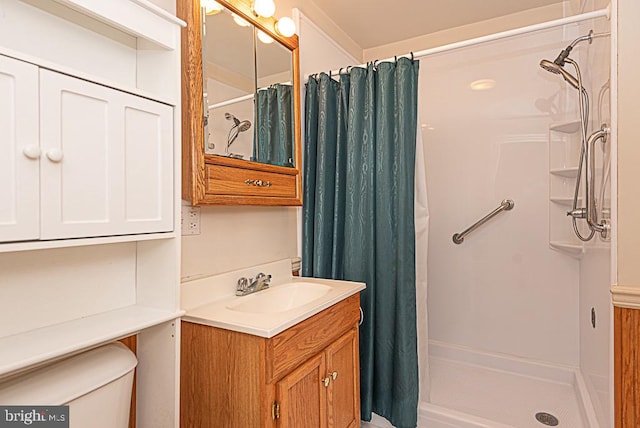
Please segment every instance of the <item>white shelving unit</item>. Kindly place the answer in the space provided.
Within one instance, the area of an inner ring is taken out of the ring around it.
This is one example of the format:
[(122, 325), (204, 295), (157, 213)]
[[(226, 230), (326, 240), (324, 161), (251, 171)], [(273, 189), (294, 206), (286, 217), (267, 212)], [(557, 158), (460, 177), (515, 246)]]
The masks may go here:
[(96, 314), (91, 316), (37, 329), (31, 330), (25, 333), (0, 338), (0, 349), (4, 349), (0, 357), (0, 376), (24, 370), (51, 360), (77, 353), (89, 348), (137, 333), (147, 328), (173, 320), (177, 317), (175, 312), (135, 305), (115, 310)]
[[(578, 174), (578, 165), (580, 150), (580, 120), (571, 121), (552, 124), (549, 128), (549, 219), (549, 240), (550, 248), (579, 259), (585, 250), (581, 241), (574, 234), (571, 217), (567, 216), (566, 212), (572, 208), (575, 185)], [(582, 203), (582, 197), (579, 197), (578, 204)]]
[[(122, 161), (121, 155), (137, 174), (117, 175), (122, 168), (108, 172), (108, 184), (117, 179), (129, 186), (132, 176), (164, 183), (142, 205), (139, 198), (127, 200), (131, 187), (125, 191), (124, 204), (113, 211), (135, 220), (129, 229), (120, 228), (116, 233), (93, 231), (74, 235), (63, 232), (51, 238), (42, 235), (41, 219), (50, 220), (46, 211), (40, 211), (36, 222), (29, 225), (36, 233), (0, 244), (0, 381), (13, 375), (130, 335), (137, 335), (136, 415), (138, 427), (179, 427), (179, 386), (180, 306), (179, 296), (180, 235), (176, 228), (180, 214), (181, 121), (180, 104), (180, 31), (184, 22), (145, 0), (59, 0), (42, 2), (7, 0), (0, 2), (0, 55), (9, 62), (24, 64), (33, 71), (31, 78), (21, 80), (29, 91), (32, 115), (42, 115), (43, 102), (37, 98), (42, 73), (60, 73), (108, 94), (117, 93), (112, 99), (131, 99), (144, 105), (152, 103), (163, 116), (126, 104), (125, 122), (128, 141), (120, 151), (100, 149), (109, 160)], [(163, 214), (156, 217), (164, 224), (144, 229), (134, 224), (157, 221), (143, 210), (151, 208)], [(95, 203), (77, 197), (72, 203), (81, 213), (84, 203), (88, 213), (97, 211)], [(44, 132), (37, 117), (31, 116), (32, 128), (38, 130), (41, 145), (51, 136)], [(17, 163), (24, 161), (20, 138), (16, 137), (16, 145), (11, 147)], [(3, 115), (0, 131), (17, 126), (13, 116)], [(95, 185), (93, 177), (73, 177), (79, 187)], [(1, 97), (0, 112), (11, 111), (10, 97)], [(36, 162), (49, 162), (36, 151), (29, 151), (27, 157)], [(9, 198), (21, 189), (9, 190), (0, 188), (0, 196)], [(46, 187), (40, 186), (35, 193), (48, 198)], [(148, 129), (158, 130), (158, 138), (150, 140)], [(145, 181), (133, 183), (138, 190), (148, 188)], [(92, 161), (100, 163), (99, 151), (94, 151)], [(93, 126), (98, 141), (101, 137), (98, 127)], [(13, 210), (0, 211), (0, 224), (3, 215)], [(10, 186), (5, 178), (0, 185)], [(90, 173), (91, 167), (80, 165)], [(12, 206), (14, 199), (3, 205)]]

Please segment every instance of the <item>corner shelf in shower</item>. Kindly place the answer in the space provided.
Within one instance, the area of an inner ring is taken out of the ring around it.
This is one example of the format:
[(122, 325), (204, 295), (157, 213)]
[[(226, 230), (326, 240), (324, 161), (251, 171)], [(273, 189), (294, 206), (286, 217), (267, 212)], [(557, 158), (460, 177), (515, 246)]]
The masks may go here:
[[(565, 206), (570, 207), (573, 205), (573, 197), (550, 197), (549, 200), (554, 203), (556, 204)], [(578, 206), (582, 202), (582, 198), (578, 198)]]
[(584, 252), (584, 248), (582, 244), (579, 244), (571, 242), (554, 241), (550, 241), (549, 244), (551, 248), (565, 253), (575, 258), (581, 258)]
[(551, 123), (548, 128), (548, 143), (549, 201), (548, 211), (549, 215), (549, 248), (576, 259), (581, 258), (584, 251), (584, 246), (574, 234), (571, 218), (566, 216), (566, 212), (572, 207), (576, 180), (579, 172), (577, 165), (581, 142), (581, 123), (579, 120)]
[(578, 171), (578, 167), (570, 167), (566, 168), (560, 168), (552, 169), (548, 172), (553, 175), (569, 178), (576, 178), (577, 176)]
[(578, 120), (571, 121), (555, 123), (549, 126), (549, 130), (562, 133), (571, 134), (578, 132), (580, 129), (580, 121)]

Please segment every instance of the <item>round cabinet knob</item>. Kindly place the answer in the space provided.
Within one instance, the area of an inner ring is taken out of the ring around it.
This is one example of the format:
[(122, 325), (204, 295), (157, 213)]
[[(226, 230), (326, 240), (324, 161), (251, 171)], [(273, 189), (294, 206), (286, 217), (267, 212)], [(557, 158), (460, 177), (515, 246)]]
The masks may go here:
[(336, 380), (338, 376), (338, 372), (337, 371), (333, 371), (335, 372), (331, 373), (331, 376), (332, 380), (336, 381), (334, 380)]
[(58, 149), (52, 149), (48, 151), (47, 151), (46, 155), (49, 160), (56, 163), (61, 162), (63, 158), (63, 154), (62, 150)]
[(41, 155), (41, 151), (39, 147), (35, 145), (27, 145), (23, 150), (23, 154), (28, 158), (34, 160), (39, 159)]

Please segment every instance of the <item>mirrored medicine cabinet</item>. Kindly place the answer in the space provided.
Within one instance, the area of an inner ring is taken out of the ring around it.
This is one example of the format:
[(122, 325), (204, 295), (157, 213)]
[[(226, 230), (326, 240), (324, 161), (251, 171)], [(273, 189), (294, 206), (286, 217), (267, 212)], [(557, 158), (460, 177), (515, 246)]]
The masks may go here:
[(283, 37), (275, 31), (275, 19), (255, 16), (249, 0), (218, 0), (223, 10), (208, 14), (198, 0), (178, 0), (178, 16), (188, 23), (182, 34), (182, 67), (183, 199), (188, 200), (194, 205), (213, 204), (238, 205), (301, 205), (300, 81), (297, 36)]

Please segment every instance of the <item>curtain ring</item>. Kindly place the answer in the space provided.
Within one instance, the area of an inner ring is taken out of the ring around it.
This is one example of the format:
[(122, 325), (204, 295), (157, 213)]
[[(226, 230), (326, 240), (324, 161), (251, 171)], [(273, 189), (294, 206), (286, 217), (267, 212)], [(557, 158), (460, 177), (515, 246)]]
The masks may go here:
[(342, 73), (342, 69), (344, 68), (340, 68), (338, 74), (339, 77)]
[(397, 65), (397, 60), (398, 60), (397, 56), (394, 56), (394, 61)]
[(329, 77), (331, 80), (332, 76), (332, 72), (330, 69), (329, 73)]
[(414, 61), (414, 53), (413, 52), (409, 52), (411, 53), (411, 61)]

